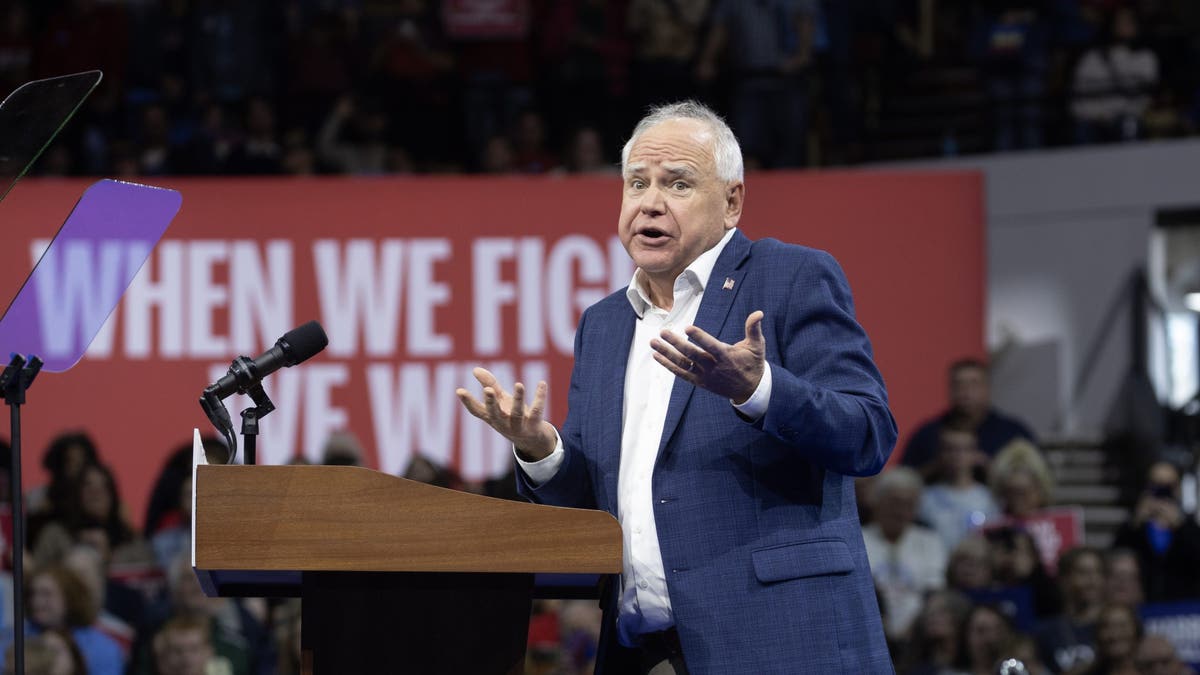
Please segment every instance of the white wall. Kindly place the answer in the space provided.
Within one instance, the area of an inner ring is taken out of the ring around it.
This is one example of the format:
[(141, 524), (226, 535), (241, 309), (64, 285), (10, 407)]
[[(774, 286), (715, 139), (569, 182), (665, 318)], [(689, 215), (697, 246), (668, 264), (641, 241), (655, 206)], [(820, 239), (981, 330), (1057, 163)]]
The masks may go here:
[[(988, 306), (985, 313), (988, 345), (994, 356), (994, 395), (998, 406), (1026, 418), (1042, 436), (1098, 436), (1103, 432), (1113, 403), (1130, 365), (1131, 324), (1128, 303), (1121, 305), (1112, 326), (1103, 325), (1131, 271), (1147, 263), (1155, 213), (1162, 209), (1200, 207), (1200, 141), (1189, 140), (990, 156), (905, 165), (920, 168), (963, 168), (983, 171), (986, 185)], [(1076, 391), (1086, 353), (1103, 330), (1109, 331), (1100, 356), (1084, 390)]]

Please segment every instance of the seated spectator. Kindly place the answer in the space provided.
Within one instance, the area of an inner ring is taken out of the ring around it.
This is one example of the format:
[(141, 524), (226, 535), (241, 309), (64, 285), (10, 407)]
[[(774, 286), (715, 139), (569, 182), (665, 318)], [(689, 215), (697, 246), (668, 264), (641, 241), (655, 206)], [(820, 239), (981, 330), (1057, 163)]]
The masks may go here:
[(1039, 654), (1035, 640), (1030, 636), (1024, 633), (1016, 633), (1005, 648), (1005, 659), (1015, 659), (1025, 666), (1025, 672), (1029, 675), (1051, 675), (1051, 670), (1045, 666)]
[(1009, 443), (994, 458), (988, 474), (989, 486), (1004, 515), (1017, 521), (1032, 516), (1048, 505), (1053, 488), (1053, 481), (1048, 464), (1036, 447), (1022, 438)]
[(84, 583), (68, 568), (57, 565), (38, 570), (29, 576), (26, 603), (28, 621), (27, 634), (37, 635), (49, 630), (64, 630), (69, 632), (87, 664), (87, 672), (93, 675), (122, 675), (125, 661), (118, 643), (94, 626), (99, 609)]
[(947, 564), (946, 585), (950, 588), (966, 593), (987, 589), (991, 587), (993, 579), (989, 543), (982, 535), (972, 535), (962, 540), (951, 554)]
[[(24, 675), (88, 675), (88, 670), (82, 654), (70, 633), (59, 629), (53, 629), (29, 638), (25, 643), (24, 666)], [(6, 653), (5, 675), (15, 675), (15, 658), (14, 649), (11, 645)]]
[(961, 631), (962, 641), (957, 668), (966, 675), (994, 675), (996, 666), (1004, 655), (1005, 649), (1010, 643), (1014, 632), (1008, 618), (995, 607), (988, 605), (977, 605), (968, 612)]
[(1084, 143), (1135, 139), (1140, 136), (1141, 118), (1149, 107), (1152, 93), (1159, 80), (1159, 66), (1156, 54), (1150, 49), (1138, 43), (1139, 31), (1137, 13), (1132, 7), (1120, 7), (1112, 11), (1103, 43), (1085, 53), (1076, 65), (1072, 87), (1074, 97), (1070, 108), (1075, 121), (1077, 141)]
[(162, 528), (155, 532), (150, 542), (156, 562), (160, 569), (166, 570), (172, 561), (185, 552), (190, 551), (191, 537), (192, 497), (192, 480), (190, 476), (184, 479), (179, 486), (177, 519), (170, 525)]
[(227, 673), (232, 671), (229, 663), (214, 652), (206, 622), (199, 618), (188, 616), (181, 616), (169, 620), (154, 637), (153, 646), (156, 675), (204, 675), (215, 672)]
[(995, 457), (1001, 449), (1014, 439), (1021, 438), (1033, 441), (1034, 437), (1025, 424), (998, 411), (991, 405), (989, 373), (987, 365), (977, 359), (963, 359), (949, 366), (949, 388), (950, 408), (935, 418), (924, 423), (909, 440), (902, 456), (902, 462), (919, 470), (927, 477), (935, 470), (942, 426), (952, 420), (964, 423), (974, 430), (979, 448), (988, 458)]
[(1065, 673), (1092, 662), (1095, 657), (1095, 624), (1104, 600), (1104, 583), (1101, 554), (1092, 548), (1078, 547), (1066, 551), (1059, 560), (1058, 582), (1062, 595), (1063, 613), (1040, 622), (1035, 635), (1041, 657), (1054, 673)]
[(970, 601), (963, 595), (953, 590), (945, 589), (930, 592), (925, 599), (924, 605), (913, 624), (910, 637), (901, 656), (899, 670), (910, 675), (939, 675), (950, 669), (958, 660), (958, 651), (961, 641), (960, 631), (971, 607)]
[(104, 542), (93, 542), (96, 548), (109, 560), (141, 559), (148, 554), (144, 542), (137, 538), (125, 515), (114, 477), (108, 467), (97, 461), (84, 466), (70, 496), (70, 503), (62, 517), (45, 526), (34, 546), (34, 557), (42, 564), (55, 563), (79, 539), (87, 539), (89, 530), (101, 530), (104, 536)]
[(252, 175), (273, 174), (282, 174), (282, 146), (280, 145), (276, 126), (276, 111), (270, 102), (260, 97), (253, 97), (247, 103), (245, 118), (245, 138), (231, 150), (227, 159), (227, 170), (232, 173)]
[[(278, 658), (269, 632), (255, 613), (246, 608), (260, 601), (205, 596), (191, 567), (189, 557), (185, 555), (174, 561), (168, 569), (169, 595), (166, 602), (150, 608), (147, 621), (134, 648), (134, 661), (130, 670), (131, 675), (150, 675), (155, 673), (155, 655), (153, 643), (142, 636), (156, 635), (160, 628), (176, 617), (193, 617), (208, 626), (210, 642), (215, 653), (228, 663), (228, 670), (222, 671), (234, 675), (248, 675), (252, 673), (269, 672)], [(265, 617), (265, 608), (260, 615)]]
[(1135, 650), (1142, 635), (1141, 622), (1133, 609), (1124, 605), (1110, 604), (1101, 609), (1096, 627), (1096, 659), (1090, 664), (1068, 671), (1070, 675), (1140, 675), (1134, 661)]
[(131, 624), (141, 620), (140, 614), (131, 621), (124, 620), (106, 609), (106, 598), (107, 584), (105, 564), (101, 556), (95, 549), (85, 545), (76, 545), (63, 557), (63, 565), (74, 572), (87, 589), (90, 602), (100, 609), (93, 624), (97, 629), (114, 640), (121, 647), (123, 658), (127, 659), (135, 634), (135, 627)]
[(1105, 556), (1105, 597), (1108, 602), (1122, 604), (1133, 607), (1138, 607), (1144, 602), (1145, 596), (1143, 589), (1140, 563), (1137, 553), (1129, 549), (1117, 548), (1107, 552)]
[(1186, 516), (1180, 505), (1180, 474), (1178, 469), (1169, 462), (1159, 461), (1151, 465), (1147, 473), (1146, 482), (1131, 519), (1122, 526), (1115, 537), (1114, 545), (1135, 551), (1139, 559), (1146, 598), (1150, 603), (1200, 597), (1200, 528), (1194, 519)]
[(912, 623), (920, 610), (925, 593), (944, 586), (946, 554), (940, 540), (934, 532), (914, 522), (922, 487), (920, 476), (908, 467), (897, 467), (882, 474), (874, 484), (871, 498), (876, 521), (863, 528), (864, 541), (874, 580), (888, 608), (888, 619), (884, 630), (892, 640), (906, 639)]
[(931, 525), (941, 538), (947, 550), (952, 550), (964, 536), (982, 526), (985, 521), (995, 518), (1000, 513), (988, 489), (975, 480), (974, 471), (985, 458), (979, 451), (974, 432), (964, 425), (948, 424), (941, 429), (939, 453), (934, 474), (934, 483), (927, 486), (922, 495), (918, 513), (920, 520)]
[(1173, 644), (1163, 636), (1152, 634), (1147, 634), (1142, 638), (1135, 652), (1134, 663), (1140, 675), (1195, 675), (1195, 671), (1182, 662)]
[(1020, 527), (1006, 526), (986, 531), (990, 547), (994, 583), (997, 588), (1017, 591), (1017, 595), (1010, 595), (1010, 601), (1020, 597), (1028, 597), (1028, 607), (1016, 606), (1011, 616), (1022, 629), (1032, 628), (1033, 617), (1048, 617), (1060, 612), (1059, 589), (1044, 568), (1039, 549), (1029, 532)]

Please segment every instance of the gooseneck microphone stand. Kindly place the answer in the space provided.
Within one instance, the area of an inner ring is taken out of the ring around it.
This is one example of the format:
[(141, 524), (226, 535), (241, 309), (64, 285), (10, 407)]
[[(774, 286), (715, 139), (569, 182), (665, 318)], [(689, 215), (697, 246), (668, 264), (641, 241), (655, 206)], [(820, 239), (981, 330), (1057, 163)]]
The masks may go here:
[[(256, 448), (259, 431), (259, 420), (275, 410), (275, 406), (266, 393), (260, 381), (253, 374), (253, 362), (247, 356), (239, 356), (231, 363), (230, 372), (236, 377), (239, 384), (239, 393), (246, 393), (256, 405), (241, 411), (242, 422), (241, 431), (244, 438), (244, 464), (251, 465), (256, 464)], [(212, 424), (222, 433), (230, 447), (229, 463), (234, 463), (237, 452), (237, 441), (233, 429), (232, 421), (215, 385), (205, 388), (199, 403)]]
[(24, 673), (24, 553), (26, 546), (21, 469), (21, 424), (20, 407), (26, 402), (26, 392), (44, 364), (41, 359), (31, 355), (28, 359), (15, 353), (0, 375), (0, 388), (3, 392), (5, 402), (10, 408), (12, 464), (11, 471), (11, 492), (13, 540), (11, 547), (13, 567), (14, 649), (14, 672)]

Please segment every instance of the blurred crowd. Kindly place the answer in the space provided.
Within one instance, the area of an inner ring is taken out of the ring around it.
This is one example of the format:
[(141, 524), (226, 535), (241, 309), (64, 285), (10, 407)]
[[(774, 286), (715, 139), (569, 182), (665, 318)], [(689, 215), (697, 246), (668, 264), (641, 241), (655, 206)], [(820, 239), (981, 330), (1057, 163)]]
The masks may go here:
[[(948, 374), (950, 406), (912, 434), (899, 464), (858, 484), (859, 507), (868, 557), (892, 654), (899, 675), (991, 675), (1005, 658), (1021, 659), (1031, 675), (1192, 675), (1171, 637), (1142, 628), (1145, 610), (1175, 601), (1200, 600), (1200, 524), (1183, 506), (1180, 466), (1150, 455), (1129, 517), (1108, 548), (1098, 549), (1047, 523), (1071, 510), (1054, 503), (1054, 471), (1025, 424), (993, 408), (987, 364), (965, 359), (952, 365)], [(183, 445), (166, 456), (147, 503), (141, 529), (136, 529), (103, 453), (85, 433), (70, 432), (53, 439), (41, 457), (49, 482), (24, 494), (28, 518), (25, 584), (27, 673), (57, 675), (258, 675), (300, 672), (300, 608), (298, 600), (205, 597), (190, 566), (191, 446)], [(536, 601), (529, 629), (528, 672), (538, 675), (579, 675), (592, 672), (602, 619), (596, 600)], [(501, 498), (518, 499), (512, 474), (484, 482), (465, 482), (455, 471), (417, 455), (403, 474), (409, 479)], [(328, 465), (361, 465), (365, 451), (352, 433), (336, 432), (326, 441), (321, 461)], [(0, 649), (12, 670), (13, 609), (8, 603), (0, 609)], [(0, 475), (0, 529), (11, 542), (12, 522), (7, 475)], [(12, 551), (4, 551), (0, 596), (12, 598)], [(210, 463), (226, 462), (228, 450), (212, 438), (204, 446)], [(0, 443), (0, 473), (7, 473), (12, 453)]]
[(370, 174), (424, 172), (613, 172), (624, 137), (648, 104), (688, 97), (701, 98), (726, 114), (742, 142), (748, 166), (769, 168), (836, 165), (884, 159), (1190, 135), (1200, 127), (1200, 8), (1189, 0), (818, 0), (512, 0), (488, 4), (489, 12), (511, 14), (509, 22), (481, 34), (454, 13), (471, 4), (424, 0), (3, 0), (0, 4), (0, 83), (7, 91), (30, 79), (100, 68), (106, 79), (38, 165), (38, 172), (51, 175), (280, 174)]
[(971, 359), (955, 363), (949, 370), (949, 409), (921, 427), (908, 442), (901, 465), (860, 483), (858, 492), (868, 554), (898, 674), (929, 675), (991, 675), (1005, 659), (1020, 659), (1032, 675), (1058, 674), (1081, 675), (1183, 675), (1194, 672), (1182, 660), (1171, 638), (1143, 630), (1142, 613), (1149, 606), (1200, 598), (1200, 524), (1182, 508), (1181, 468), (1160, 457), (1144, 456), (1144, 475), (1129, 518), (1116, 533), (1111, 546), (1100, 550), (1072, 540), (1071, 527), (1052, 528), (1053, 516), (1069, 515), (1073, 509), (1054, 508), (1054, 472), (1026, 426), (992, 407), (987, 365)]

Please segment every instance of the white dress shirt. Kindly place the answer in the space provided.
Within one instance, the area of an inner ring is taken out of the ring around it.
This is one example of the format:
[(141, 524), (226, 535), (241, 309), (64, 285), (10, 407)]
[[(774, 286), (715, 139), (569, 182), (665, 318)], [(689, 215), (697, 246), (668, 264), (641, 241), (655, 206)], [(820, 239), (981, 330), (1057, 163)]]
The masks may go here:
[[(636, 270), (626, 294), (638, 318), (626, 368), (623, 404), (623, 422), (618, 481), (618, 518), (623, 532), (623, 569), (618, 624), (621, 641), (627, 645), (635, 646), (639, 634), (663, 630), (674, 624), (653, 509), (652, 477), (675, 377), (671, 372), (654, 361), (650, 342), (666, 329), (683, 336), (683, 329), (694, 323), (715, 262), (735, 231), (731, 228), (717, 245), (700, 255), (675, 279), (673, 307), (670, 311), (654, 306), (644, 288), (641, 269)], [(536, 485), (551, 479), (562, 464), (564, 450), (560, 439), (553, 453), (538, 462), (527, 462), (516, 457), (520, 466)], [(747, 401), (735, 407), (745, 416), (755, 420), (765, 413), (770, 396), (771, 378), (769, 367), (765, 367), (757, 389)]]

